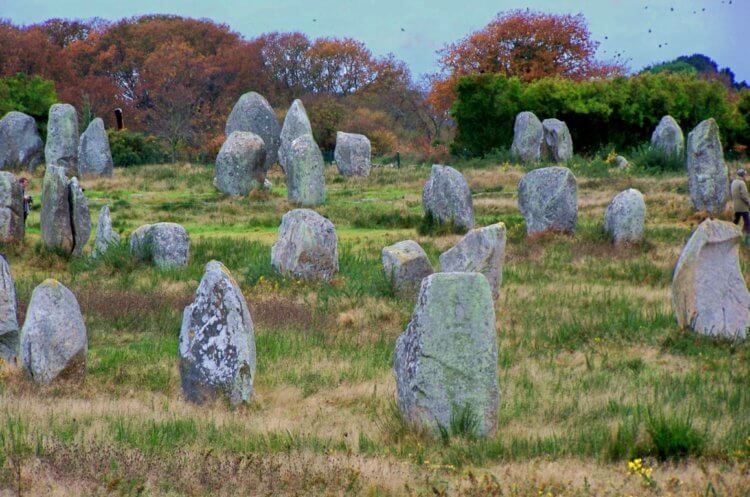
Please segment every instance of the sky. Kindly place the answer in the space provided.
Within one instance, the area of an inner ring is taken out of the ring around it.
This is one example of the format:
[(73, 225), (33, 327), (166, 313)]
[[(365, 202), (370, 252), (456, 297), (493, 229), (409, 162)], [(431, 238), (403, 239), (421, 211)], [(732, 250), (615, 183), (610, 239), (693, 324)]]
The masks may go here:
[(363, 41), (377, 56), (391, 53), (408, 64), (415, 76), (436, 71), (438, 67), (436, 51), (446, 44), (460, 39), (487, 24), (498, 12), (522, 8), (558, 13), (584, 13), (594, 39), (600, 42), (598, 58), (610, 61), (617, 52), (626, 60), (630, 69), (636, 71), (644, 66), (686, 54), (703, 53), (713, 58), (722, 67), (730, 67), (740, 80), (750, 80), (750, 58), (747, 52), (747, 32), (750, 19), (750, 0), (422, 0), (222, 0), (200, 1), (158, 0), (0, 0), (0, 18), (9, 19), (16, 24), (29, 24), (56, 17), (83, 19), (97, 17), (113, 20), (142, 14), (163, 13), (210, 19), (227, 25), (247, 38), (271, 31), (302, 31), (312, 38), (323, 36), (351, 37)]

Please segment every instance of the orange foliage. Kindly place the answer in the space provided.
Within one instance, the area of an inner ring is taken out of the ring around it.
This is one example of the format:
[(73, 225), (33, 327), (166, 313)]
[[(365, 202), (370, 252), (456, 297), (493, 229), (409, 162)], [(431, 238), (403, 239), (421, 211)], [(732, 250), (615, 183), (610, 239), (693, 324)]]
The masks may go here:
[(584, 15), (566, 15), (550, 14), (526, 10), (515, 10), (500, 14), (486, 26), (455, 43), (449, 44), (440, 51), (440, 61), (445, 77), (437, 80), (433, 84), (429, 100), (437, 108), (447, 110), (453, 101), (455, 84), (461, 76), (480, 73), (499, 73), (509, 77), (514, 76), (526, 81), (553, 76), (577, 80), (604, 77), (624, 72), (624, 68), (619, 65), (599, 62), (595, 58), (598, 42), (592, 40)]

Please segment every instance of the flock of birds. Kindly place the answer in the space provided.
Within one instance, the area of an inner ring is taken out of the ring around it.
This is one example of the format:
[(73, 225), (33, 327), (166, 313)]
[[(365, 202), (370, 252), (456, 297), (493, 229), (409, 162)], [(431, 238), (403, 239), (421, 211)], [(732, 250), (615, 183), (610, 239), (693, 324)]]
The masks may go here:
[[(614, 57), (617, 62), (628, 62), (628, 60), (624, 58), (625, 56), (625, 49), (614, 53)], [(700, 13), (704, 13), (708, 11), (706, 7), (702, 7), (700, 11), (696, 10), (692, 10), (692, 14), (696, 15)], [(721, 4), (733, 5), (733, 0), (721, 0)], [(658, 48), (662, 48), (668, 46), (668, 42), (664, 41), (658, 44)], [(675, 7), (670, 7), (669, 10), (672, 13), (676, 12)], [(653, 34), (653, 28), (648, 28), (648, 34)], [(645, 5), (643, 10), (648, 10), (650, 5)], [(400, 29), (401, 33), (406, 31), (404, 27), (401, 27)], [(603, 39), (608, 41), (609, 37), (605, 35)], [(311, 22), (317, 22), (317, 18), (313, 18)], [(602, 52), (606, 55), (607, 51), (605, 48)]]
[[(630, 60), (625, 58), (625, 50), (621, 50), (614, 53), (614, 57), (617, 62), (624, 63)], [(703, 7), (699, 10), (696, 9), (692, 10), (692, 14), (696, 15), (708, 12), (706, 7)], [(658, 48), (662, 48), (668, 46), (668, 42), (664, 41), (657, 44)], [(733, 5), (733, 0), (722, 0), (720, 4)], [(676, 11), (675, 7), (670, 7), (668, 12), (675, 13)], [(648, 27), (648, 34), (653, 34), (653, 29)], [(648, 10), (650, 5), (645, 5), (643, 10)], [(609, 37), (605, 35), (603, 39), (608, 41)], [(602, 53), (606, 54), (608, 50), (604, 49)]]

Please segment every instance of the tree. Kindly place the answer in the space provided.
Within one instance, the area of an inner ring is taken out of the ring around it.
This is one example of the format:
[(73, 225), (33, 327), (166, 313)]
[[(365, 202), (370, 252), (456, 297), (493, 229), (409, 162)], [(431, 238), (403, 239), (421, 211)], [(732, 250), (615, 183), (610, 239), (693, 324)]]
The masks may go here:
[(694, 54), (689, 56), (683, 55), (671, 61), (664, 62), (644, 68), (641, 73), (648, 72), (652, 73), (669, 72), (675, 74), (696, 74), (705, 79), (715, 80), (720, 82), (730, 89), (739, 89), (748, 88), (748, 84), (744, 81), (740, 82), (736, 81), (734, 72), (729, 67), (720, 69), (718, 64), (711, 58), (702, 54)]
[(339, 39), (335, 38), (319, 38), (306, 53), (309, 62), (310, 88), (314, 93), (325, 93), (343, 95), (352, 94), (375, 81), (377, 75), (376, 65), (371, 53), (364, 44), (350, 38)]
[(57, 102), (57, 98), (54, 83), (39, 76), (30, 76), (20, 73), (14, 76), (0, 78), (0, 117), (11, 111), (19, 111), (34, 117), (40, 130), (45, 134), (49, 107)]
[(506, 77), (516, 77), (525, 82), (553, 76), (580, 81), (595, 78), (605, 77), (623, 72), (622, 66), (597, 61), (595, 57), (598, 43), (592, 39), (584, 15), (562, 15), (523, 10), (515, 10), (500, 14), (483, 28), (454, 43), (445, 46), (439, 53), (443, 77), (435, 81), (430, 99), (432, 103), (445, 109), (445, 105), (454, 100), (454, 90), (459, 78), (465, 75), (486, 73), (499, 74)]

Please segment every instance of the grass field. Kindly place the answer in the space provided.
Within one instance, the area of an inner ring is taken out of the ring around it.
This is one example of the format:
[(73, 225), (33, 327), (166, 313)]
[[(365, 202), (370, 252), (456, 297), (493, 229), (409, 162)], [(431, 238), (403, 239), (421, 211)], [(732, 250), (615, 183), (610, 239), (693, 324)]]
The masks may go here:
[[(49, 276), (58, 278), (76, 294), (85, 317), (89, 336), (88, 374), (83, 384), (32, 385), (10, 366), (0, 369), (0, 495), (22, 495), (229, 496), (239, 495), (492, 496), (684, 495), (733, 497), (750, 495), (750, 349), (746, 344), (711, 341), (678, 331), (671, 309), (669, 286), (679, 251), (699, 219), (689, 209), (685, 176), (645, 176), (583, 168), (578, 172), (580, 228), (574, 237), (551, 235), (529, 241), (517, 208), (516, 189), (524, 170), (508, 165), (473, 164), (463, 169), (473, 193), (478, 226), (503, 221), (509, 230), (502, 294), (496, 305), (501, 403), (497, 435), (484, 439), (458, 435), (435, 440), (408, 429), (395, 408), (392, 357), (395, 340), (408, 322), (414, 305), (394, 297), (381, 273), (380, 248), (408, 237), (420, 242), (436, 266), (438, 255), (458, 240), (458, 235), (419, 235), (422, 187), (430, 167), (376, 168), (366, 180), (344, 180), (331, 169), (327, 173), (328, 202), (317, 210), (336, 224), (340, 247), (340, 274), (331, 284), (308, 284), (281, 278), (270, 269), (270, 251), (282, 215), (289, 209), (282, 174), (272, 173), (273, 191), (249, 199), (226, 199), (213, 189), (211, 167), (188, 165), (152, 166), (117, 170), (115, 178), (83, 181), (94, 219), (101, 205), (110, 204), (115, 227), (124, 234), (147, 222), (171, 221), (183, 224), (191, 236), (191, 260), (188, 268), (161, 272), (131, 260), (124, 245), (101, 259), (68, 260), (40, 249), (38, 209), (29, 217), (27, 239), (22, 247), (7, 247), (22, 316), (34, 287)], [(249, 405), (234, 409), (225, 404), (197, 407), (181, 400), (176, 343), (183, 307), (191, 300), (207, 261), (221, 259), (241, 284), (255, 322), (258, 365), (254, 397)], [(615, 249), (602, 234), (603, 211), (614, 194), (631, 186), (644, 192), (647, 204), (646, 242)], [(750, 254), (742, 248), (742, 270), (750, 270)], [(37, 200), (42, 178), (34, 177), (31, 189)], [(641, 467), (627, 463), (642, 457)]]

